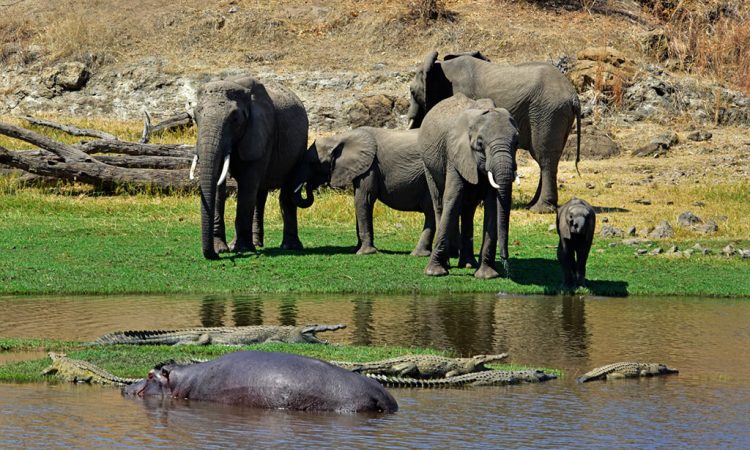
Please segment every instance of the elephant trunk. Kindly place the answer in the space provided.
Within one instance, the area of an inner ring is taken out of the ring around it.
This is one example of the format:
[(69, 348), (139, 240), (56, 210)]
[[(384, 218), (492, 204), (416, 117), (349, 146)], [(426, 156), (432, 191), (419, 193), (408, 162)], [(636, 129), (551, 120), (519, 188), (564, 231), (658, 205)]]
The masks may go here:
[[(310, 183), (299, 184), (295, 189), (293, 198), (295, 205), (300, 208), (309, 208), (314, 202), (314, 190)], [(305, 194), (306, 198), (302, 195), (303, 186), (304, 186)]]
[(488, 177), (491, 181), (494, 180), (494, 188), (497, 193), (496, 197), (497, 205), (497, 233), (499, 252), (502, 260), (507, 260), (509, 255), (508, 250), (508, 244), (510, 211), (512, 202), (512, 184), (514, 179), (513, 158), (511, 151), (507, 148), (503, 147), (502, 149), (493, 149), (490, 167), (488, 167)]
[[(321, 163), (318, 157), (316, 144), (314, 142), (299, 159), (293, 171), (292, 181), (292, 185), (294, 189), (293, 196), (293, 200), (296, 206), (300, 208), (309, 208), (314, 202), (314, 195), (313, 191), (322, 183), (316, 172), (320, 168)], [(305, 197), (303, 197), (303, 187), (305, 192)]]
[(410, 102), (410, 107), (407, 113), (406, 117), (408, 121), (407, 129), (415, 129), (420, 127), (425, 114), (422, 112), (423, 108), (419, 104), (419, 103), (412, 98)]
[(222, 168), (225, 158), (229, 153), (230, 146), (226, 143), (220, 126), (210, 127), (202, 126), (199, 131), (196, 147), (199, 157), (202, 162), (202, 169), (200, 175), (201, 217), (202, 249), (205, 259), (219, 259), (214, 247), (214, 232), (216, 217), (216, 201), (218, 189), (219, 172)]

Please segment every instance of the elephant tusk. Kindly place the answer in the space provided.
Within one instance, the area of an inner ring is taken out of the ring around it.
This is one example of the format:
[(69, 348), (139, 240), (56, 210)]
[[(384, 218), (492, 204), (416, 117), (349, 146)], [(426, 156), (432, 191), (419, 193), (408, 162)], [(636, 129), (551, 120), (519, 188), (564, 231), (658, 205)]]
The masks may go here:
[(302, 182), (295, 188), (293, 192), (296, 193), (298, 193), (303, 187), (305, 183), (306, 182)]
[(488, 177), (489, 182), (491, 186), (495, 189), (501, 189), (501, 188), (495, 181), (493, 175), (491, 171), (487, 171)]
[(223, 184), (226, 180), (229, 168), (230, 159), (230, 155), (227, 155), (224, 160), (223, 168), (218, 181), (216, 185), (220, 185)]
[(414, 123), (414, 119), (410, 119), (407, 125), (407, 129), (412, 129), (412, 127)]
[(192, 180), (195, 178), (194, 173), (195, 175), (195, 171), (197, 164), (198, 160), (198, 156), (197, 154), (193, 157), (192, 161), (189, 174), (189, 179)]
[(517, 185), (520, 186), (521, 183), (520, 178), (518, 174), (518, 172), (514, 172), (514, 178)]

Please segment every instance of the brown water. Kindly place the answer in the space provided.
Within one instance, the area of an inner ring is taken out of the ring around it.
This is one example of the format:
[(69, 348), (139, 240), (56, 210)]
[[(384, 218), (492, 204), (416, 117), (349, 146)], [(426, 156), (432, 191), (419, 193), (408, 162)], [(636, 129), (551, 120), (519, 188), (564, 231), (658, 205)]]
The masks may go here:
[[(401, 408), (390, 417), (260, 411), (206, 403), (173, 401), (149, 403), (122, 398), (117, 389), (63, 384), (0, 385), (0, 448), (57, 447), (79, 448), (126, 447), (208, 448), (289, 447), (475, 448), (528, 447), (699, 447), (750, 448), (750, 300), (523, 297), (472, 295), (435, 297), (292, 296), (272, 297), (150, 297), (0, 298), (0, 336), (87, 340), (115, 330), (219, 325), (345, 323), (349, 328), (319, 335), (336, 344), (413, 345), (451, 349), (463, 355), (508, 351), (513, 362), (565, 369), (567, 377), (540, 385), (444, 390), (391, 389)], [(621, 360), (661, 361), (681, 370), (680, 375), (651, 379), (575, 384), (575, 376), (593, 367)], [(8, 355), (0, 353), (0, 362), (9, 360)]]

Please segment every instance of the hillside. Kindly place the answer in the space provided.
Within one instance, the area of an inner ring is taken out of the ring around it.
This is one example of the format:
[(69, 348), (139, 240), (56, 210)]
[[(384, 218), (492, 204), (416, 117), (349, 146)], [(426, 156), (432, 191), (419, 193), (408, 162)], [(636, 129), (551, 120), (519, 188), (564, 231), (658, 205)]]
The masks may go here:
[[(185, 110), (200, 83), (216, 76), (245, 72), (289, 85), (303, 99), (311, 120), (311, 138), (365, 124), (403, 128), (409, 81), (425, 53), (479, 50), (494, 62), (515, 63), (534, 60), (553, 62), (575, 80), (584, 80), (579, 89), (585, 115), (584, 124), (582, 177), (577, 176), (570, 162), (560, 164), (561, 199), (578, 194), (608, 207), (610, 223), (627, 230), (632, 224), (645, 231), (663, 219), (673, 221), (688, 208), (720, 225), (714, 235), (731, 239), (750, 237), (750, 224), (745, 213), (750, 175), (750, 49), (750, 8), (743, 3), (717, 0), (672, 2), (667, 0), (463, 0), (431, 1), (297, 0), (177, 0), (172, 2), (99, 0), (2, 0), (5, 13), (0, 19), (0, 116), (12, 122), (17, 115), (28, 114), (75, 121), (118, 120), (137, 131), (144, 108), (158, 118)], [(522, 153), (520, 173), (527, 181), (518, 191), (522, 202), (532, 196), (537, 166)], [(523, 220), (534, 222), (550, 219), (532, 215)], [(667, 135), (667, 145), (653, 143)], [(639, 149), (646, 157), (630, 156)]]

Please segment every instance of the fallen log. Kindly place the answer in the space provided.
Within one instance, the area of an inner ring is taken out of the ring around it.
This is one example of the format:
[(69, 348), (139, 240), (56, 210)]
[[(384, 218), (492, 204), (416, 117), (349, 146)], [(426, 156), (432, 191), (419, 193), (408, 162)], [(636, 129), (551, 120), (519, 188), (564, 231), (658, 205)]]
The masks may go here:
[(75, 145), (74, 147), (87, 154), (105, 153), (108, 154), (121, 154), (137, 156), (161, 156), (184, 157), (191, 158), (194, 154), (194, 147), (188, 145), (174, 144), (142, 144), (122, 141), (100, 140), (95, 140)]
[(148, 143), (151, 134), (172, 129), (175, 128), (188, 127), (192, 126), (194, 122), (192, 115), (188, 112), (184, 112), (168, 118), (152, 126), (151, 123), (151, 117), (148, 111), (144, 111), (144, 128), (142, 132), (142, 136), (140, 142), (142, 144)]
[(101, 139), (114, 140), (118, 139), (116, 136), (99, 130), (80, 128), (74, 126), (61, 124), (55, 122), (42, 119), (37, 119), (30, 116), (20, 116), (20, 118), (34, 125), (57, 129), (69, 134), (76, 136), (81, 136), (96, 137)]

